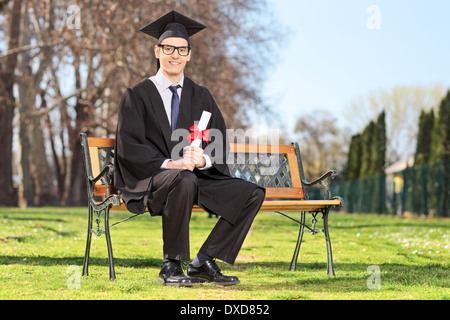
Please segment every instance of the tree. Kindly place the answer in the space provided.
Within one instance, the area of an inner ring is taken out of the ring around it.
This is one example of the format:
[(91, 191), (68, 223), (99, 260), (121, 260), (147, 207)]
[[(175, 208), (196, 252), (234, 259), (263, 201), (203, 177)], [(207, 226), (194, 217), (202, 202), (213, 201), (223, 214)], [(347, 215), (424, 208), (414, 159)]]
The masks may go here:
[(345, 164), (346, 154), (345, 147), (348, 143), (348, 139), (336, 124), (336, 121), (327, 114), (319, 111), (316, 111), (311, 114), (298, 119), (295, 128), (295, 132), (298, 138), (302, 155), (302, 161), (305, 171), (310, 178), (307, 179), (317, 178), (322, 174), (331, 169), (341, 170)]
[(439, 109), (435, 124), (433, 128), (431, 149), (430, 152), (430, 161), (437, 161), (446, 159), (450, 159), (450, 90), (448, 90), (446, 96), (442, 100), (439, 106)]
[[(0, 152), (0, 205), (10, 206), (15, 204), (15, 196), (12, 175), (12, 148), (13, 126), (13, 121), (15, 106), (15, 99), (13, 93), (14, 73), (17, 63), (17, 54), (12, 54), (0, 59), (0, 146), (2, 146), (2, 152)], [(14, 0), (10, 14), (8, 37), (8, 51), (16, 49), (19, 43), (21, 12), (22, 0)], [(0, 10), (4, 9), (5, 2), (0, 2)]]
[[(385, 212), (385, 179), (384, 168), (385, 170), (386, 141), (385, 113), (381, 112), (378, 117), (376, 122), (370, 121), (360, 134), (353, 135), (351, 141), (347, 158), (347, 179), (349, 188), (348, 192), (349, 208), (349, 213), (354, 210), (353, 205), (360, 201), (358, 210), (369, 212)], [(362, 180), (354, 183), (351, 182), (360, 179)], [(361, 195), (355, 197), (355, 193)]]
[[(47, 157), (42, 117), (34, 115), (38, 109), (37, 102), (40, 86), (48, 67), (51, 63), (54, 50), (52, 46), (43, 46), (34, 50), (27, 50), (20, 54), (16, 81), (18, 88), (18, 104), (20, 124), (19, 133), (21, 148), (21, 166), (23, 187), (19, 193), (19, 202), (20, 206), (47, 205), (55, 205), (56, 201), (53, 179)], [(53, 0), (48, 0), (44, 2), (34, 3), (30, 1), (26, 1), (23, 6), (21, 46), (26, 47), (32, 45), (32, 35), (34, 34), (39, 43), (50, 43), (54, 38), (55, 25), (54, 4)]]
[(411, 190), (413, 196), (409, 197), (409, 201), (413, 211), (428, 214), (428, 204), (430, 199), (434, 197), (433, 195), (429, 196), (430, 189), (429, 185), (434, 183), (433, 181), (429, 181), (431, 177), (429, 174), (430, 170), (428, 164), (430, 157), (430, 152), (432, 141), (432, 136), (435, 119), (433, 108), (429, 111), (422, 110), (419, 118), (416, 151), (414, 159), (414, 164), (415, 168), (409, 172), (412, 181)]
[[(440, 183), (437, 183), (438, 187), (434, 192), (430, 200), (431, 206), (437, 209), (438, 216), (449, 216), (450, 212), (450, 199), (449, 195), (450, 185), (450, 90), (448, 90), (446, 95), (442, 100), (439, 106), (438, 114), (433, 128), (432, 139), (430, 154), (430, 162), (437, 162), (434, 169), (435, 173), (434, 177), (438, 178)], [(435, 185), (437, 181), (432, 181), (433, 185)]]
[(361, 134), (357, 134), (352, 136), (351, 140), (348, 154), (347, 159), (347, 175), (346, 180), (349, 181), (357, 180), (360, 176), (361, 168), (362, 144), (361, 139)]
[(430, 157), (430, 153), (432, 141), (432, 136), (435, 119), (433, 108), (429, 111), (422, 110), (419, 119), (417, 141), (416, 146), (416, 150), (414, 164), (417, 165), (422, 165), (429, 162)]
[(384, 173), (386, 162), (386, 146), (387, 140), (386, 136), (385, 113), (383, 110), (378, 117), (375, 125), (374, 134), (374, 138), (372, 151), (371, 168), (371, 175), (381, 174)]
[[(384, 111), (379, 114), (376, 122), (372, 121), (365, 127), (361, 134), (354, 136), (353, 145), (349, 146), (352, 153), (349, 152), (348, 161), (350, 170), (352, 170), (350, 176), (352, 180), (356, 178), (367, 178), (384, 172), (386, 161), (386, 139), (385, 113)], [(359, 166), (359, 173), (355, 172)]]
[(374, 139), (373, 143), (372, 156), (371, 173), (375, 180), (374, 187), (374, 194), (372, 198), (373, 206), (373, 210), (378, 213), (382, 213), (385, 212), (386, 186), (386, 177), (384, 172), (386, 163), (385, 159), (386, 155), (386, 134), (385, 117), (385, 113), (383, 110), (378, 117), (375, 126)]
[(363, 131), (361, 135), (361, 164), (359, 178), (365, 178), (373, 176), (372, 154), (374, 146), (375, 127), (375, 123), (371, 120)]

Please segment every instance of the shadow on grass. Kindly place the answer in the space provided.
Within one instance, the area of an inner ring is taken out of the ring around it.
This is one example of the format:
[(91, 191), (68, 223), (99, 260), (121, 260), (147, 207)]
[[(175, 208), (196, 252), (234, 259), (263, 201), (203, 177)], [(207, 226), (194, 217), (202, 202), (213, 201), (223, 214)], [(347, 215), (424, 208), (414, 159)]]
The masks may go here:
[(26, 217), (17, 217), (9, 215), (4, 217), (4, 218), (8, 220), (25, 221), (33, 221), (33, 222), (37, 221), (56, 222), (66, 222), (66, 220), (58, 218), (50, 218), (34, 217), (30, 216)]
[[(296, 290), (300, 289), (320, 292), (347, 292), (368, 291), (367, 280), (372, 274), (367, 272), (369, 264), (359, 263), (335, 263), (336, 276), (332, 277), (326, 275), (326, 263), (298, 263), (296, 272), (289, 272), (289, 262), (272, 262), (243, 262), (232, 266), (220, 263), (224, 272), (232, 274), (234, 270), (245, 274), (241, 277), (249, 279), (232, 290), (270, 290), (274, 291), (291, 289)], [(425, 286), (433, 286), (441, 288), (450, 288), (448, 282), (442, 280), (448, 276), (448, 270), (441, 264), (432, 264), (425, 266), (421, 266), (393, 263), (386, 263), (379, 265), (382, 286), (388, 282), (387, 290), (401, 290), (397, 287), (414, 285)], [(65, 257), (31, 256), (21, 256), (0, 256), (0, 265), (56, 266), (69, 266), (73, 265), (82, 266), (84, 257)], [(159, 269), (161, 265), (161, 260), (153, 258), (115, 258), (115, 266), (120, 267), (140, 269), (144, 272), (150, 268)], [(90, 258), (90, 266), (99, 266), (108, 267), (107, 258)], [(109, 273), (105, 272), (105, 278)]]
[[(83, 266), (84, 256), (80, 257), (60, 257), (38, 256), (0, 256), (0, 265), (23, 265), (56, 266), (54, 265), (65, 266), (76, 265)], [(160, 268), (161, 264), (161, 259), (148, 258), (142, 259), (128, 258), (114, 258), (114, 262), (115, 266), (123, 267), (144, 268), (154, 267), (155, 268)], [(108, 258), (103, 258), (91, 257), (89, 261), (89, 266), (108, 266)]]
[[(387, 228), (385, 227), (394, 228), (402, 228), (406, 227), (411, 228), (417, 228), (419, 225), (416, 223), (410, 223), (406, 222), (384, 223), (364, 224), (359, 224), (355, 223), (354, 225), (338, 225), (331, 223), (329, 224), (330, 232), (335, 229), (338, 230), (352, 229), (371, 228)], [(434, 229), (441, 228), (444, 226), (438, 223), (428, 222), (424, 220), (420, 227), (425, 228)]]

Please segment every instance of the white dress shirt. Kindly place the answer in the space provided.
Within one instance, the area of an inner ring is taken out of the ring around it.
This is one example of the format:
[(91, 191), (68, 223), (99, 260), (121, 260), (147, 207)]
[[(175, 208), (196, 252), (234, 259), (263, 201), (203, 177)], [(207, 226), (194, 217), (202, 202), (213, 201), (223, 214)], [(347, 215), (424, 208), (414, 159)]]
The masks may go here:
[[(168, 88), (171, 86), (179, 85), (177, 92), (181, 101), (181, 95), (184, 82), (184, 74), (181, 79), (178, 83), (172, 83), (162, 72), (160, 68), (156, 75), (149, 78), (155, 85), (162, 99), (166, 113), (168, 118), (169, 124), (171, 127), (171, 109), (172, 91)], [(212, 165), (210, 157), (205, 154), (203, 156), (206, 163), (205, 167), (199, 169), (202, 170), (209, 169)], [(161, 168), (166, 169), (167, 163), (173, 159), (166, 159), (162, 164)]]

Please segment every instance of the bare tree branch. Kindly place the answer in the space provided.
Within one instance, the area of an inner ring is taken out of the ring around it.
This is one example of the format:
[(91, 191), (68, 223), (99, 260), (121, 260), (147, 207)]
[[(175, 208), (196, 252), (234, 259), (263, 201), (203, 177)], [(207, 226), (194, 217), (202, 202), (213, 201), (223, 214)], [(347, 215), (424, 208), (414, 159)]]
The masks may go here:
[(31, 44), (8, 50), (4, 53), (0, 54), (0, 59), (5, 58), (11, 55), (18, 54), (25, 52), (30, 50), (44, 48), (51, 47), (54, 45), (51, 43), (45, 43), (41, 42), (41, 43), (31, 45)]

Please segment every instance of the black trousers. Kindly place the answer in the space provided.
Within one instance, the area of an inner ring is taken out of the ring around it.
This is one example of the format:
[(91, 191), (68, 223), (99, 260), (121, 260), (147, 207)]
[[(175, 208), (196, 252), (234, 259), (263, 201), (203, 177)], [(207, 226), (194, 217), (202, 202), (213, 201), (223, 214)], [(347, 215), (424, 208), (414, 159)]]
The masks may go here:
[[(163, 191), (167, 196), (161, 213), (162, 217), (163, 239), (164, 244), (163, 248), (164, 258), (168, 259), (183, 260), (190, 260), (189, 225), (193, 205), (198, 203), (198, 178), (195, 173), (187, 170), (162, 170), (154, 176), (152, 189), (159, 191)], [(251, 186), (255, 189), (251, 194), (240, 213), (238, 218), (233, 224), (221, 217), (202, 246), (200, 252), (209, 256), (219, 259), (228, 263), (233, 264), (240, 250), (253, 221), (261, 206), (264, 200), (265, 193), (262, 188)], [(241, 181), (234, 181), (233, 183), (249, 183), (243, 180)]]

